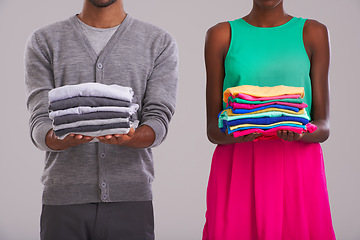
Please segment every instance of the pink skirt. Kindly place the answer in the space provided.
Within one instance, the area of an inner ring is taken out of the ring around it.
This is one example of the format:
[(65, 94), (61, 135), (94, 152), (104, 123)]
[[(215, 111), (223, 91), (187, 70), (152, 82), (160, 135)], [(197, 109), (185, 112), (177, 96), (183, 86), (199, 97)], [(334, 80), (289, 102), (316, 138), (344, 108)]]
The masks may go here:
[(207, 192), (207, 203), (206, 222), (203, 232), (203, 240), (334, 240), (335, 236), (332, 224), (326, 181), (322, 151), (320, 143), (306, 143), (299, 141), (289, 142), (278, 139), (272, 140), (251, 142), (217, 146), (213, 155), (212, 163)]

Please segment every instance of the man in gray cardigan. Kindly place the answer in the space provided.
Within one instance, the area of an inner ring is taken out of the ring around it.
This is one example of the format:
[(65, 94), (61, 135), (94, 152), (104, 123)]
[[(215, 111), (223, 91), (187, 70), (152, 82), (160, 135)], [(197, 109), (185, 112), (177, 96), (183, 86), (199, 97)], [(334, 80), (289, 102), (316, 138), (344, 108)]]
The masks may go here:
[[(154, 168), (151, 148), (157, 146), (165, 139), (171, 118), (174, 113), (178, 75), (178, 55), (175, 40), (165, 31), (152, 25), (133, 18), (124, 12), (122, 0), (85, 0), (83, 9), (81, 13), (66, 20), (49, 25), (34, 32), (29, 38), (25, 53), (25, 81), (27, 93), (27, 104), (30, 114), (30, 128), (31, 138), (36, 147), (46, 152), (42, 181), (44, 185), (41, 221), (41, 239), (48, 240), (94, 239), (139, 240), (154, 239), (154, 233), (151, 184), (154, 178)], [(133, 88), (135, 101), (140, 107), (133, 117), (139, 121), (139, 127), (130, 130), (128, 134), (119, 134), (97, 137), (97, 142), (93, 137), (71, 134), (61, 141), (54, 134), (48, 112), (48, 91), (61, 86), (77, 84), (87, 82), (95, 82), (109, 85), (114, 84)]]

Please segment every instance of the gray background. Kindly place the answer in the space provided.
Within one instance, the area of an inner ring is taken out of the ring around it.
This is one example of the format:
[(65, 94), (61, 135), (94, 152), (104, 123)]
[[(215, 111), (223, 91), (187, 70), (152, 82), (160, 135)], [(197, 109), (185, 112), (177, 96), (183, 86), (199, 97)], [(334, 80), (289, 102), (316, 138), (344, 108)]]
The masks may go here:
[[(177, 39), (180, 52), (180, 80), (177, 110), (170, 127), (170, 132), (166, 142), (154, 150), (156, 166), (156, 180), (154, 184), (154, 198), (157, 240), (191, 240), (200, 239), (204, 222), (206, 189), (212, 153), (215, 146), (207, 141), (205, 129), (205, 73), (203, 57), (204, 36), (208, 28), (220, 21), (232, 20), (241, 17), (249, 12), (252, 4), (252, 0), (187, 0), (183, 1), (165, 0), (124, 0), (126, 11), (134, 17), (150, 22), (167, 30)], [(23, 75), (23, 56), (25, 41), (32, 31), (42, 26), (68, 17), (81, 11), (83, 0), (65, 0), (57, 1), (45, 0), (0, 0), (0, 54), (1, 92), (0, 96), (2, 113), (0, 120), (2, 125), (0, 172), (0, 240), (34, 240), (39, 238), (39, 217), (41, 209), (41, 198), (42, 186), (40, 182), (44, 158), (44, 153), (35, 148), (31, 143), (28, 132), (28, 115), (25, 105), (25, 95)], [(360, 49), (360, 33), (359, 29), (360, 17), (360, 0), (300, 0), (284, 0), (285, 9), (292, 15), (316, 19), (327, 25), (331, 36), (332, 54), (330, 78), (331, 82), (331, 138), (323, 145), (325, 160), (329, 195), (335, 231), (338, 239), (360, 240), (360, 193), (358, 184), (360, 180), (360, 163), (357, 151), (359, 147), (357, 120), (360, 116), (355, 106), (360, 86), (358, 77)]]

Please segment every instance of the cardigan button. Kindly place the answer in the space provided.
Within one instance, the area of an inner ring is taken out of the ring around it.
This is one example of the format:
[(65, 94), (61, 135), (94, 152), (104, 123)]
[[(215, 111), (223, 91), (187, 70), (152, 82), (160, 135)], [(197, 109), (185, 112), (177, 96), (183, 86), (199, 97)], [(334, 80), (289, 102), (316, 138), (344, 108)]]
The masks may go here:
[(101, 197), (102, 200), (105, 201), (108, 199), (108, 198), (107, 194), (103, 194)]
[(102, 69), (103, 67), (102, 63), (98, 63), (97, 66), (99, 69)]

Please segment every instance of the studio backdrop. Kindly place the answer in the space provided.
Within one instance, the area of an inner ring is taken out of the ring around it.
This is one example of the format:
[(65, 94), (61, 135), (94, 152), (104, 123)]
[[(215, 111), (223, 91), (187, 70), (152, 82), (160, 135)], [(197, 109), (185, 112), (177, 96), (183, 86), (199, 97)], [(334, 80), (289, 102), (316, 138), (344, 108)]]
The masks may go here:
[[(205, 110), (205, 87), (204, 42), (207, 29), (219, 22), (237, 19), (247, 14), (251, 10), (252, 0), (187, 0), (183, 1), (165, 0), (124, 0), (125, 11), (134, 17), (159, 26), (174, 36), (178, 44), (180, 57), (180, 74), (177, 106), (166, 141), (154, 150), (156, 179), (153, 185), (154, 197), (156, 240), (196, 240), (201, 239), (203, 225), (205, 221), (207, 180), (209, 175), (211, 159), (215, 146), (207, 140)], [(69, 17), (81, 11), (83, 0), (64, 0), (60, 1), (48, 0), (0, 0), (0, 65), (1, 91), (0, 98), (2, 113), (0, 119), (1, 126), (0, 191), (0, 240), (39, 240), (39, 221), (41, 209), (42, 186), (40, 179), (44, 163), (44, 153), (34, 147), (30, 139), (24, 85), (24, 46), (29, 35), (38, 28)], [(285, 10), (291, 15), (319, 20), (329, 28), (331, 43), (331, 67), (330, 72), (331, 94), (331, 136), (323, 145), (329, 195), (334, 227), (337, 238), (343, 240), (360, 240), (360, 178), (359, 137), (357, 124), (360, 117), (357, 103), (360, 86), (359, 76), (360, 36), (360, 0), (345, 0), (341, 1), (329, 0), (284, 0)]]

